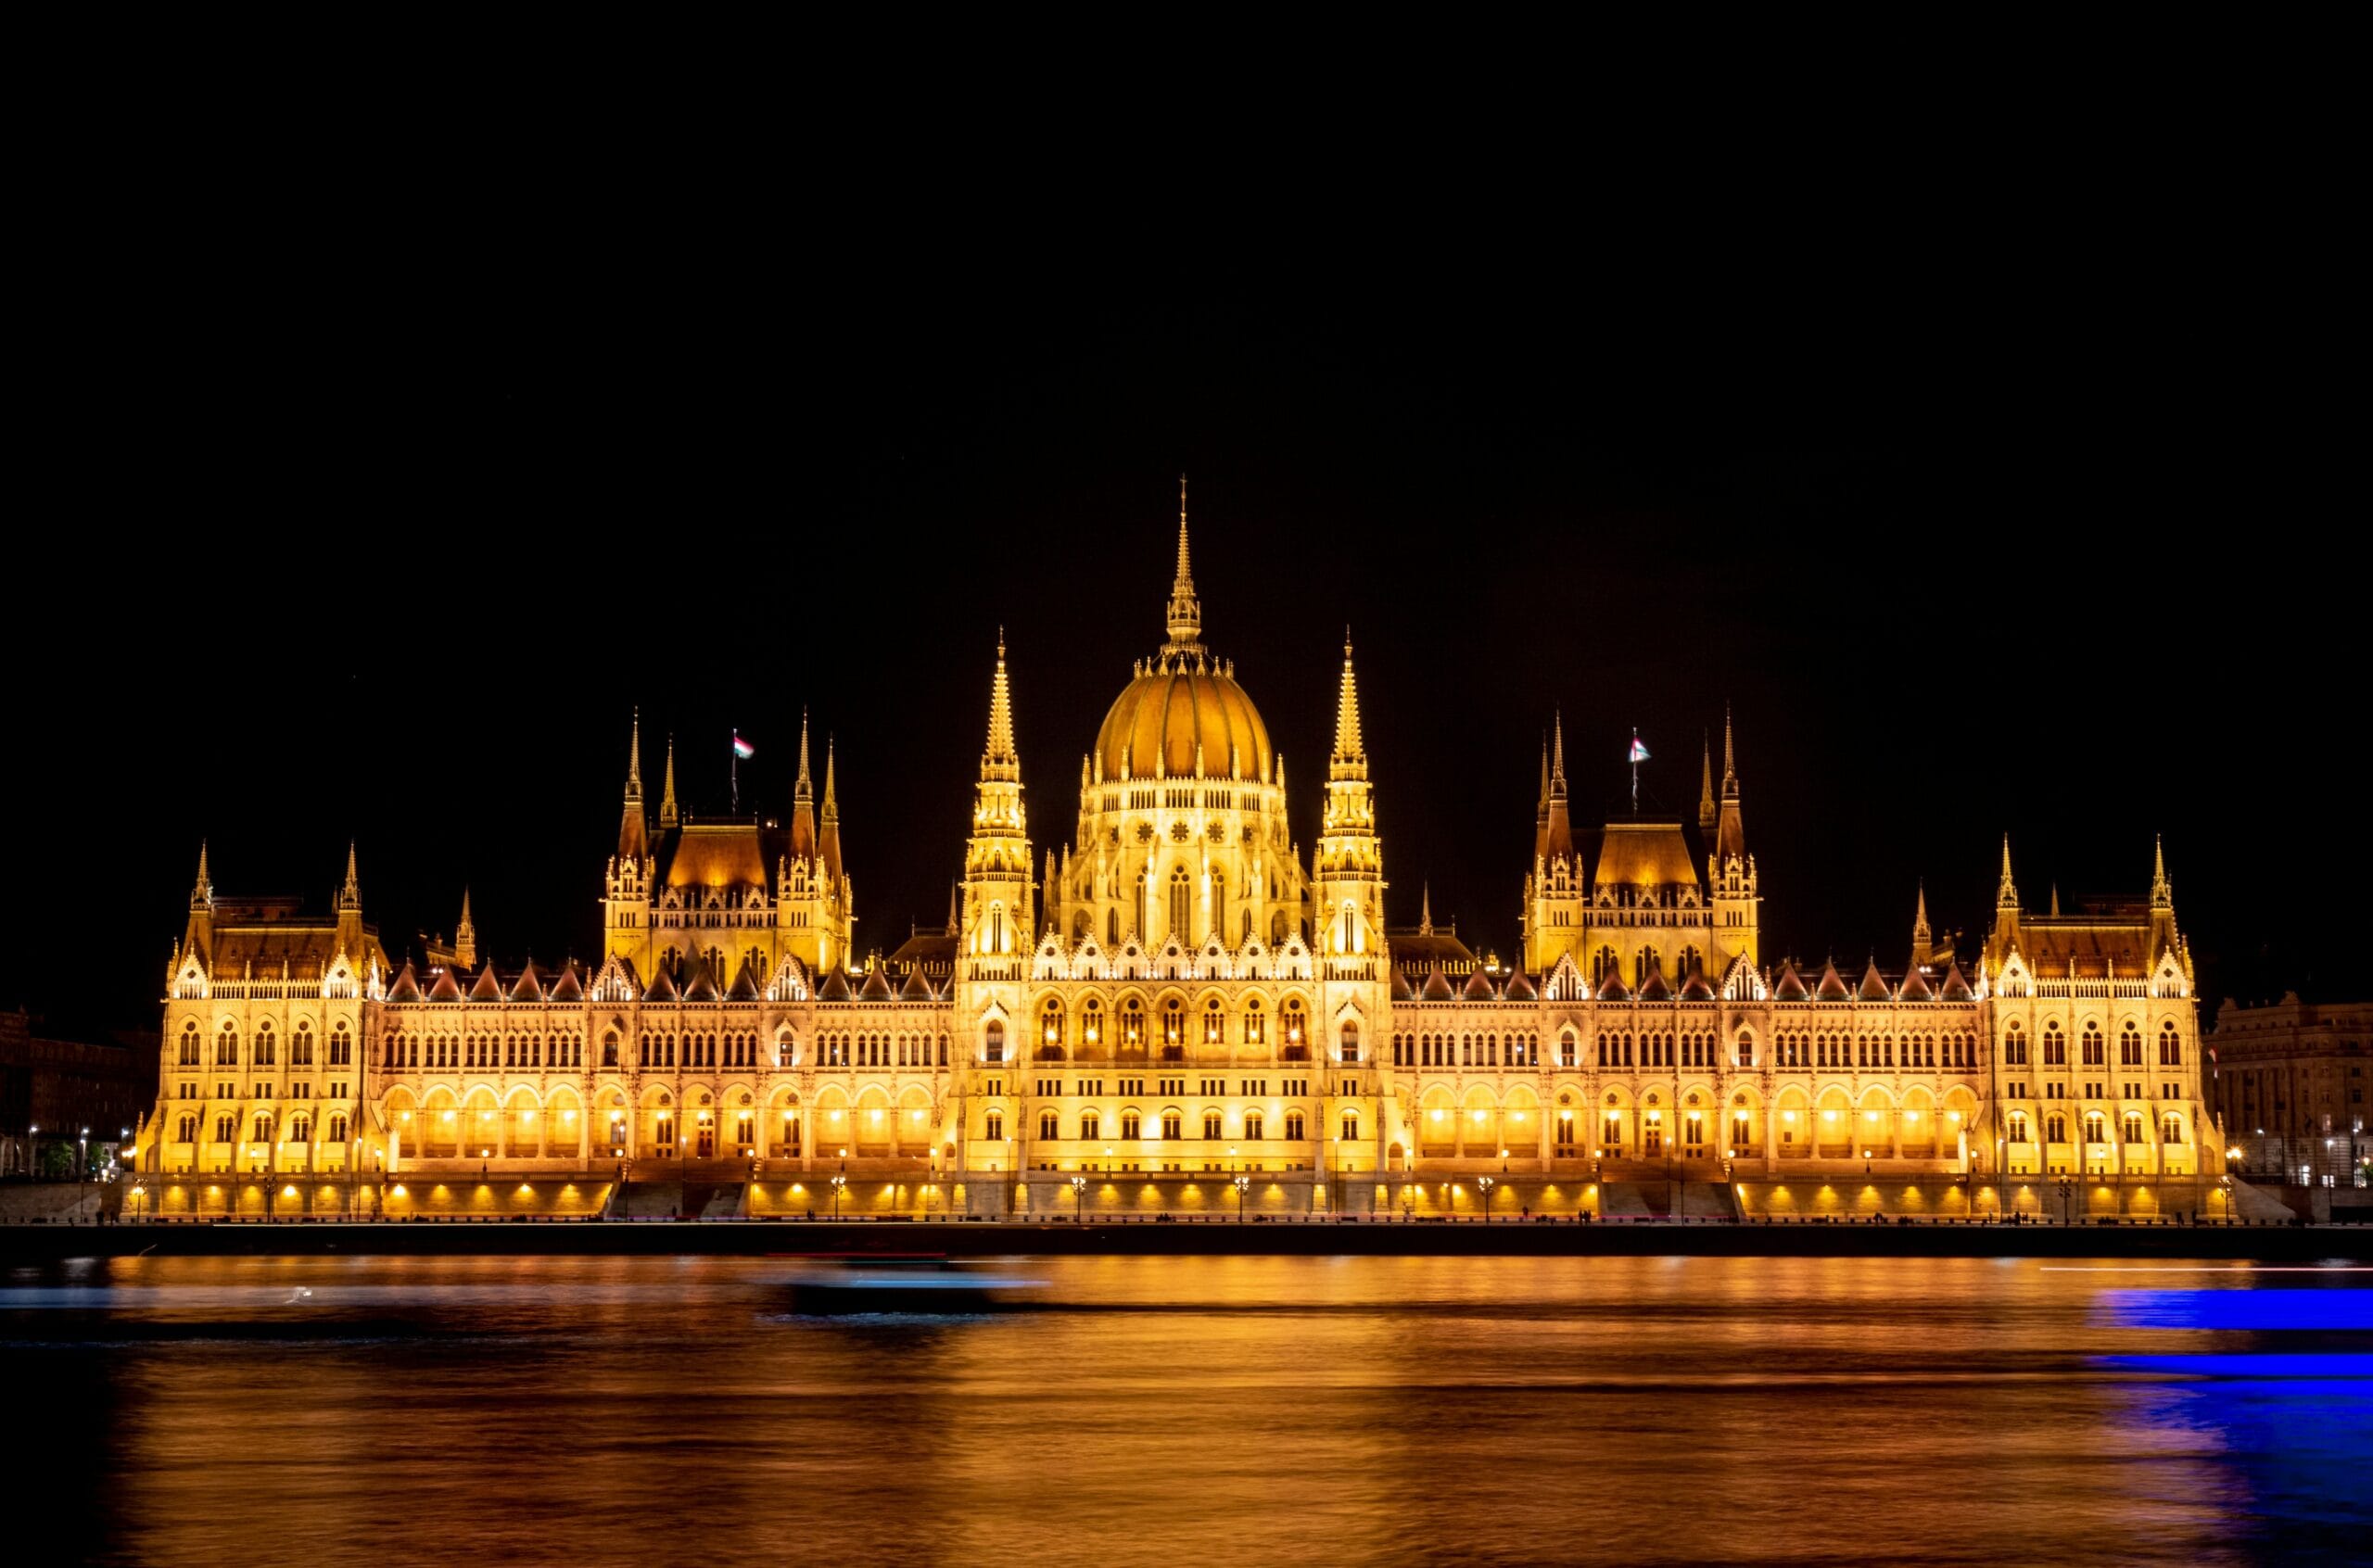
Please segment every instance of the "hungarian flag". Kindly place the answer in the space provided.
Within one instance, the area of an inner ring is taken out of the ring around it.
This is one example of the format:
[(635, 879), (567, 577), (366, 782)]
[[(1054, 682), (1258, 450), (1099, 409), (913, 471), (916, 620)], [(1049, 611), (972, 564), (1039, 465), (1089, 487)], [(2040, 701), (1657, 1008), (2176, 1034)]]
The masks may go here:
[(1634, 764), (1649, 759), (1649, 751), (1635, 734), (1631, 740), (1629, 754), (1629, 761)]
[(748, 760), (754, 756), (755, 749), (751, 743), (740, 737), (737, 730), (732, 737), (732, 747), (734, 754), (738, 759)]

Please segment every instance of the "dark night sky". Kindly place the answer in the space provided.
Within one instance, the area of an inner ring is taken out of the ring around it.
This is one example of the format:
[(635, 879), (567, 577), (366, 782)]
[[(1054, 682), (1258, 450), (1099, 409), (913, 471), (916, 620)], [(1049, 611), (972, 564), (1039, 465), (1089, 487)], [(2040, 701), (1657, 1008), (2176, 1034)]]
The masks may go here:
[(203, 834), (221, 890), (328, 896), (356, 837), (368, 913), (399, 955), (473, 890), (482, 942), (506, 962), (592, 953), (633, 704), (644, 711), (648, 781), (672, 728), (688, 804), (722, 810), (730, 727), (755, 741), (744, 801), (784, 808), (802, 704), (833, 735), (863, 947), (942, 918), (959, 858), (998, 625), (1007, 627), (1034, 842), (1069, 837), (1079, 759), (1134, 659), (1160, 641), (1178, 472), (1188, 472), (1207, 641), (1236, 664), (1286, 757), (1304, 854), (1313, 839), (1342, 626), (1356, 640), (1395, 921), (1413, 920), (1427, 880), (1437, 919), (1509, 952), (1529, 841), (1540, 731), (1561, 705), (1579, 816), (1616, 806), (1633, 725), (1654, 751), (1643, 794), (1693, 811), (1700, 735), (1732, 703), (1770, 954), (1900, 964), (1918, 877), (1939, 925), (1982, 931), (2006, 828), (2026, 898), (2142, 889), (2158, 830), (2209, 993), (2343, 994), (2373, 980), (2341, 921), (2356, 666), (2333, 541), (2355, 526), (2333, 483), (2346, 405), (2315, 385), (2340, 272), (2327, 221), (2231, 171), (2158, 178), (1868, 181), (1631, 207), (1609, 195), (1521, 208), (1489, 197), (1110, 210), (917, 192), (912, 208), (811, 190), (759, 221), (683, 200), (636, 212), (555, 197), (334, 215), (301, 246), (210, 248), (255, 209), (206, 207), (164, 280), (117, 259), (87, 283), (119, 302), (33, 427), (68, 482), (19, 520), (58, 564), (16, 577), (8, 621), (19, 838), (0, 988), (62, 1029), (147, 1025)]

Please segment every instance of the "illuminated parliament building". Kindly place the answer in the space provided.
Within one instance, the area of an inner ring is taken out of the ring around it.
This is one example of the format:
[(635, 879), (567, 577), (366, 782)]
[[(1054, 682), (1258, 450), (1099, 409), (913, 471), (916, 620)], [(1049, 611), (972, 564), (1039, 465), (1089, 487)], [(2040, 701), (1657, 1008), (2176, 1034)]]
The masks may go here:
[(693, 816), (678, 807), (671, 747), (654, 812), (630, 734), (618, 832), (602, 870), (599, 961), (508, 967), (483, 954), (469, 914), (420, 961), (393, 962), (366, 919), (353, 849), (329, 914), (217, 893), (203, 853), (165, 987), (159, 1102), (138, 1135), (133, 1214), (1054, 1212), (1643, 1213), (1913, 1207), (1948, 1214), (2086, 1203), (2127, 1213), (2213, 1205), (2223, 1145), (2202, 1101), (2192, 970), (2162, 861), (2143, 897), (2069, 914), (2024, 907), (2005, 845), (1992, 929), (1969, 951), (1933, 938), (1923, 899), (1897, 967), (1799, 968), (1763, 951), (1762, 895), (1727, 720), (1719, 774), (1709, 752), (1695, 820), (1573, 821), (1560, 740), (1543, 758), (1529, 864), (1508, 867), (1525, 913), (1515, 959), (1487, 962), (1450, 931), (1387, 925), (1385, 860), (1351, 652), (1345, 646), (1315, 851), (1304, 856), (1288, 833), (1287, 769), (1233, 664), (1205, 646), (1182, 505), (1164, 641), (1133, 669), (1080, 765), (1076, 816), (1059, 848), (1033, 843), (1000, 642), (959, 885), (945, 928), (860, 958), (831, 752), (816, 791), (806, 731), (788, 817)]

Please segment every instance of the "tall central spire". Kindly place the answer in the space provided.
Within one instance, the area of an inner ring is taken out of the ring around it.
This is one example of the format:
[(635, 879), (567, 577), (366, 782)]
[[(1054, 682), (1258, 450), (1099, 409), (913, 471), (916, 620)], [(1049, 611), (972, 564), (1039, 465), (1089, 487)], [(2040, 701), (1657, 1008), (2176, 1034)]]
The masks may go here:
[(1009, 688), (1003, 630), (1000, 626), (986, 746), (982, 763), (981, 776), (983, 780), (1013, 780), (1019, 778), (1018, 755), (1015, 749)]
[(806, 803), (812, 800), (813, 791), (810, 775), (809, 753), (808, 717), (807, 710), (803, 706), (802, 722), (794, 797), (794, 803)]
[(1331, 765), (1332, 776), (1339, 778), (1362, 776), (1365, 760), (1358, 707), (1351, 643), (1347, 626), (1343, 665), (1339, 700), (1338, 729)]
[(1200, 610), (1192, 581), (1186, 509), (1186, 477), (1180, 474), (1180, 505), (1176, 571), (1167, 612), (1167, 626), (1172, 650), (1192, 650), (1198, 645), (1200, 630)]

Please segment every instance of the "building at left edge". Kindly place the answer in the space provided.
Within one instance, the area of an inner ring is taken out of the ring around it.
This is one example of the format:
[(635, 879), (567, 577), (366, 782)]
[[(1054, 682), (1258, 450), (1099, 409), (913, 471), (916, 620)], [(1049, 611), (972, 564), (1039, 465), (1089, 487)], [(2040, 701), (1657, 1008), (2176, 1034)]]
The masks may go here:
[(2038, 914), (2020, 898), (2005, 842), (1991, 929), (1964, 947), (1914, 899), (1899, 963), (1799, 968), (1763, 951), (1762, 899), (1729, 722), (1719, 770), (1709, 746), (1695, 818), (1573, 819), (1561, 736), (1543, 751), (1530, 866), (1509, 867), (1525, 916), (1514, 961), (1492, 963), (1429, 918), (1388, 926), (1384, 855), (1351, 646), (1344, 647), (1315, 847), (1292, 840), (1286, 763), (1230, 662), (1205, 645), (1182, 504), (1162, 643), (1136, 665), (1078, 765), (1076, 815), (1060, 847), (1033, 844), (1000, 639), (959, 880), (945, 926), (861, 957), (831, 748), (817, 788), (806, 727), (787, 816), (694, 816), (678, 802), (671, 748), (654, 809), (631, 726), (618, 833), (599, 870), (603, 944), (589, 965), (499, 964), (476, 931), (464, 892), (454, 940), (399, 965), (366, 919), (355, 851), (327, 914), (217, 893), (205, 848), (166, 983), (157, 1103), (139, 1136), (134, 1214), (1175, 1210), (1674, 1212), (1693, 1186), (1738, 1210), (2216, 1212), (2226, 1148), (2202, 1089), (2194, 977), (2162, 858), (2143, 893)]

